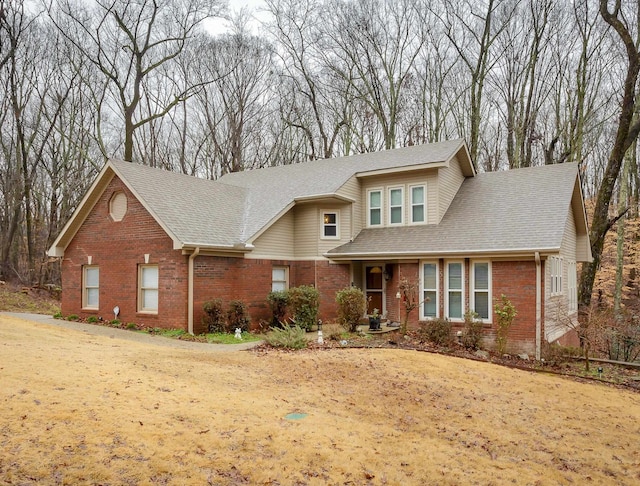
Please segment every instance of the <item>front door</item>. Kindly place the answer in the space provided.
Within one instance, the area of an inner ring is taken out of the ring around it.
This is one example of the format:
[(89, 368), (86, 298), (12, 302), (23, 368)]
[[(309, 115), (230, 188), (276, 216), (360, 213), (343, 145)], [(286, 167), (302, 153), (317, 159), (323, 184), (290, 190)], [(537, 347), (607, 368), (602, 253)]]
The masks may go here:
[(365, 291), (368, 304), (367, 314), (372, 314), (374, 309), (378, 309), (379, 313), (382, 314), (384, 310), (383, 307), (383, 265), (367, 265), (365, 268), (365, 279), (366, 287)]

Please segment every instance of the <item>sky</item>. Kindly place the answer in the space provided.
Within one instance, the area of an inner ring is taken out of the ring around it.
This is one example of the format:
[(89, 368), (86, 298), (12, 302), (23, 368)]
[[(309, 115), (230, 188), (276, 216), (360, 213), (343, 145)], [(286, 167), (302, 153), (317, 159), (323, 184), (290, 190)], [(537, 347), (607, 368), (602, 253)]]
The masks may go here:
[[(259, 11), (266, 6), (264, 0), (228, 0), (229, 12), (239, 12), (243, 8), (247, 8), (256, 19), (253, 23), (253, 28), (257, 31), (259, 28), (259, 21), (268, 19), (266, 14)], [(220, 18), (216, 18), (214, 19), (209, 19), (204, 22), (205, 27), (212, 35), (223, 33), (228, 30), (229, 22)]]

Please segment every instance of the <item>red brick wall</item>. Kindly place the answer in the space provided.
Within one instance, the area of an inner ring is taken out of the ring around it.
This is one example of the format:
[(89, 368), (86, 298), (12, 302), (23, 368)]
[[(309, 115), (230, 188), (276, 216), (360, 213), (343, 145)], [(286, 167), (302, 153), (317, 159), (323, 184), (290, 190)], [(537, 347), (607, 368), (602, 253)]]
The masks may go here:
[(221, 299), (226, 309), (230, 300), (241, 299), (247, 306), (253, 330), (259, 327), (261, 321), (270, 322), (271, 312), (266, 300), (267, 296), (271, 290), (273, 266), (289, 266), (289, 286), (314, 285), (320, 292), (320, 311), (319, 318), (325, 320), (335, 318), (337, 314), (334, 292), (349, 285), (350, 279), (350, 265), (335, 265), (325, 261), (293, 261), (248, 259), (213, 256), (197, 256), (194, 265), (194, 287), (195, 291), (194, 308), (194, 330), (196, 334), (204, 331), (202, 306), (205, 301), (215, 298)]
[[(119, 179), (114, 178), (104, 192), (67, 248), (62, 263), (62, 315), (77, 314), (82, 317), (99, 316), (107, 320), (113, 319), (113, 307), (120, 306), (120, 320), (125, 323), (131, 322), (153, 327), (186, 328), (187, 304), (187, 258), (178, 251), (172, 249), (172, 241), (144, 208), (134, 197)], [(150, 254), (149, 264), (159, 264), (159, 304), (158, 315), (137, 313), (137, 297), (138, 265), (145, 263), (144, 254)], [(82, 266), (88, 264), (88, 256), (92, 256), (92, 264), (99, 266), (99, 310), (82, 310)], [(108, 202), (115, 191), (122, 191), (127, 195), (128, 209), (122, 221), (114, 222), (109, 215)]]

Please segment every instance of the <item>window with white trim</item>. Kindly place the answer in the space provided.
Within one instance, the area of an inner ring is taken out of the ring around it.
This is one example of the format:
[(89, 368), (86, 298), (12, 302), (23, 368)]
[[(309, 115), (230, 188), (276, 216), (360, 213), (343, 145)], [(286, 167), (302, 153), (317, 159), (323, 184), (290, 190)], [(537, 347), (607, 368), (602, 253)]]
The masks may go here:
[(471, 301), (470, 305), (471, 309), (477, 313), (479, 318), (485, 320), (490, 320), (491, 316), (491, 266), (490, 262), (473, 262), (471, 272), (471, 280), (470, 284), (471, 288), (470, 297)]
[(85, 309), (99, 309), (99, 266), (83, 266), (83, 284), (82, 307)]
[(446, 317), (452, 320), (462, 320), (464, 312), (464, 263), (460, 261), (458, 262), (446, 262), (445, 287), (446, 287), (445, 298), (445, 309)]
[(159, 293), (159, 272), (158, 265), (139, 265), (139, 276), (138, 280), (139, 284), (138, 295), (138, 312), (157, 313), (158, 311)]
[(439, 284), (438, 271), (438, 262), (423, 262), (422, 267), (422, 283), (422, 295), (421, 318), (424, 319), (435, 318), (439, 317), (438, 307), (438, 288)]
[(425, 208), (425, 193), (426, 193), (424, 184), (419, 186), (410, 186), (411, 210), (411, 223), (423, 223), (426, 221)]
[(563, 293), (563, 284), (562, 280), (563, 268), (563, 258), (553, 256), (549, 258), (550, 270), (550, 293), (553, 295), (559, 295)]
[(567, 264), (568, 305), (568, 312), (571, 313), (577, 312), (578, 308), (577, 295), (577, 267), (575, 261), (568, 261)]
[(272, 291), (283, 291), (288, 289), (289, 285), (289, 266), (274, 266), (272, 269)]
[(398, 225), (403, 224), (404, 202), (404, 191), (402, 187), (398, 187), (394, 188), (389, 188), (389, 225)]
[(382, 225), (382, 190), (369, 190), (368, 193), (368, 226), (375, 226)]
[(322, 239), (339, 239), (339, 224), (338, 213), (334, 211), (330, 212), (323, 212), (323, 218), (322, 223), (323, 227), (322, 232)]

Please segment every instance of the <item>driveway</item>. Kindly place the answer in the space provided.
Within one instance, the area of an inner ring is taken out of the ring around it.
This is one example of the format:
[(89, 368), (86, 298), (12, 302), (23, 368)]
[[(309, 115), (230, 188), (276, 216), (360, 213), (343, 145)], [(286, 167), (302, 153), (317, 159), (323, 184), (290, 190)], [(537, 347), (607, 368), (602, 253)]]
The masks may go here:
[(115, 339), (126, 341), (131, 341), (176, 349), (190, 350), (203, 352), (227, 352), (248, 350), (262, 343), (262, 341), (257, 341), (234, 344), (214, 344), (186, 341), (138, 332), (120, 329), (94, 324), (89, 324), (58, 319), (46, 315), (10, 312), (0, 312), (0, 318), (3, 316), (8, 316), (44, 325), (54, 326), (93, 335), (105, 336)]

